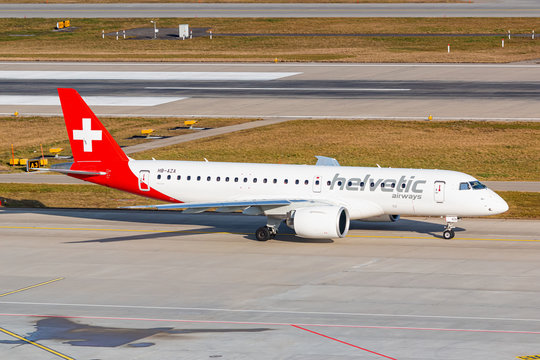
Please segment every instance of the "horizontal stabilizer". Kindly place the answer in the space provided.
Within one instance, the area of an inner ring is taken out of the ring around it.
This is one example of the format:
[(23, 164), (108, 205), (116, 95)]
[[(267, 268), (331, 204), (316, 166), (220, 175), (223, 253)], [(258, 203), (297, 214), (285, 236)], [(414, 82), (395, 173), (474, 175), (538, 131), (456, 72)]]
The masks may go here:
[(106, 172), (87, 171), (75, 170), (64, 169), (56, 168), (34, 168), (36, 169), (32, 169), (32, 171), (51, 172), (55, 172), (65, 174), (83, 175), (92, 176), (106, 175)]

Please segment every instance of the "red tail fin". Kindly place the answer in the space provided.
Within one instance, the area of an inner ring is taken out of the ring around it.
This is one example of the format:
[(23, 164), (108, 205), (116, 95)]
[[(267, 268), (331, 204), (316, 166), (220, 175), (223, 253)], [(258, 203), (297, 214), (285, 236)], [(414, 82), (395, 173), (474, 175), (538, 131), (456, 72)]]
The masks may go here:
[(80, 163), (95, 163), (94, 165), (101, 163), (106, 163), (122, 161), (128, 161), (127, 157), (116, 142), (81, 97), (76, 90), (67, 88), (59, 88), (58, 91), (67, 130), (73, 155), (75, 164)]

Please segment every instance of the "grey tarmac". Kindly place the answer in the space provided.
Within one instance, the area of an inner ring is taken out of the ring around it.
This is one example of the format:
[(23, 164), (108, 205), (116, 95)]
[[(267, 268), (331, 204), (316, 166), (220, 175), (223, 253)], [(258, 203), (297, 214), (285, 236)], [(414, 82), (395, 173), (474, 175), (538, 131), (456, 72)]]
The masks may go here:
[[(107, 97), (128, 96), (134, 99), (156, 96), (170, 98), (169, 102), (153, 106), (142, 106), (136, 101), (124, 106), (91, 106), (98, 116), (171, 116), (194, 117), (234, 117), (288, 119), (381, 119), (426, 120), (431, 114), (434, 120), (461, 120), (540, 121), (540, 104), (537, 100), (540, 95), (540, 65), (530, 64), (313, 64), (291, 63), (265, 64), (243, 63), (211, 64), (189, 63), (47, 63), (35, 62), (21, 63), (7, 62), (0, 65), (5, 74), (21, 72), (21, 79), (0, 79), (0, 99), (14, 99), (0, 104), (0, 114), (13, 115), (16, 111), (22, 115), (58, 115), (62, 112), (58, 105), (32, 105), (25, 101), (27, 95), (57, 97), (57, 87), (74, 87), (84, 96), (103, 96)], [(163, 72), (191, 74), (199, 72), (210, 74), (238, 73), (251, 75), (295, 73), (269, 81), (233, 79), (217, 81), (176, 81), (160, 79)], [(37, 80), (33, 77), (48, 71), (63, 71), (72, 74), (85, 74), (85, 79), (55, 80)], [(155, 80), (132, 80), (133, 73), (155, 74)], [(114, 72), (115, 76), (126, 75), (124, 80), (103, 80), (103, 71)]]
[[(439, 236), (444, 225), (441, 219), (409, 218), (393, 223), (354, 223), (348, 237), (333, 241), (305, 240), (281, 233), (276, 240), (260, 243), (251, 235), (256, 227), (265, 223), (264, 218), (229, 214), (184, 215), (176, 212), (28, 209), (0, 210), (0, 357), (21, 359), (58, 358), (51, 350), (72, 359), (206, 359), (352, 359), (449, 360), (471, 358), (501, 360), (539, 353), (540, 317), (540, 252), (539, 221), (484, 219), (466, 219), (459, 223), (455, 240), (442, 240)], [(21, 335), (47, 348), (25, 344), (8, 333)]]
[(84, 4), (0, 4), (0, 17), (76, 18), (112, 18), (191, 17), (224, 17), (243, 18), (261, 17), (270, 18), (277, 17), (281, 18), (298, 17), (540, 17), (540, 6), (536, 0), (481, 0), (480, 1), (456, 3), (366, 3), (350, 4), (328, 3), (244, 3), (240, 4), (230, 3), (162, 3)]

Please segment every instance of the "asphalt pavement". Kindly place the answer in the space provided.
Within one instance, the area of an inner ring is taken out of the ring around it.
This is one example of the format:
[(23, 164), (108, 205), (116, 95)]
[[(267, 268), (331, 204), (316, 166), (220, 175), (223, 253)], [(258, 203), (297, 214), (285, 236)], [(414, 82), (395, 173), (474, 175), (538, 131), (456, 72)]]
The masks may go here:
[(0, 17), (7, 17), (30, 18), (34, 17), (45, 18), (166, 18), (173, 17), (183, 18), (206, 17), (234, 17), (238, 18), (255, 17), (411, 17), (540, 17), (540, 4), (534, 0), (500, 0), (498, 1), (487, 1), (452, 3), (351, 3), (346, 4), (334, 3), (228, 3), (145, 3), (99, 4), (57, 4), (53, 3), (25, 4), (0, 4)]
[(284, 227), (276, 239), (262, 243), (254, 240), (253, 230), (265, 222), (265, 218), (224, 214), (185, 215), (177, 212), (22, 209), (0, 211), (0, 323), (0, 357), (8, 359), (100, 359), (316, 359), (354, 359), (445, 360), (480, 359), (503, 360), (539, 353), (540, 318), (539, 221), (467, 219), (457, 224), (456, 239), (444, 240), (439, 237), (443, 226), (441, 219), (407, 218), (394, 223), (354, 223), (348, 237), (334, 241), (306, 240), (295, 237)]
[[(273, 118), (419, 119), (452, 120), (458, 119), (481, 120), (539, 120), (540, 108), (537, 100), (540, 95), (540, 65), (528, 64), (293, 64), (242, 64), (126, 63), (6, 63), (0, 64), (0, 114), (30, 114), (57, 115), (61, 113), (56, 96), (56, 87), (73, 87), (91, 102), (99, 98), (97, 102), (89, 104), (98, 115), (144, 116), (195, 116)], [(143, 104), (142, 99), (155, 99), (154, 106)]]

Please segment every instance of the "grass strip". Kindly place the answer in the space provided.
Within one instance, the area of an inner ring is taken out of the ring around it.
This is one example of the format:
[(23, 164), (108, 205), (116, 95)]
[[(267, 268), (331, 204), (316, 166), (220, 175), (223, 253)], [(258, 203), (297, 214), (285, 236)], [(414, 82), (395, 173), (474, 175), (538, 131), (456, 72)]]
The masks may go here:
[[(488, 36), (472, 37), (323, 37), (215, 37), (212, 41), (207, 37), (195, 38), (189, 41), (171, 40), (116, 40), (112, 37), (101, 38), (102, 29), (106, 33), (135, 28), (151, 28), (150, 18), (110, 19), (72, 19), (72, 31), (53, 31), (57, 20), (41, 19), (11, 19), (0, 19), (0, 60), (115, 61), (272, 61), (277, 58), (281, 61), (395, 62), (487, 62), (492, 63), (531, 60), (540, 58), (540, 41), (514, 37), (501, 48), (501, 38)], [(192, 27), (210, 27), (214, 33), (292, 33), (315, 34), (319, 33), (342, 34), (408, 34), (415, 33), (438, 34), (504, 34), (510, 29), (513, 33), (531, 33), (531, 29), (540, 28), (540, 20), (536, 18), (386, 18), (382, 20), (378, 18), (170, 18), (159, 19), (158, 28), (174, 28), (185, 22)], [(452, 52), (447, 54), (447, 46), (450, 42)]]
[[(9, 184), (0, 184), (0, 198), (3, 207), (12, 208), (97, 208), (107, 209), (135, 205), (159, 204), (163, 202), (123, 192), (106, 187), (89, 185), (70, 185), (26, 184), (11, 183)], [(540, 193), (524, 192), (514, 192), (504, 191), (499, 193), (508, 203), (510, 207), (509, 211), (494, 217), (501, 218), (540, 219)]]
[(190, 142), (189, 147), (185, 145), (166, 147), (132, 155), (135, 159), (168, 159), (225, 161), (300, 164), (316, 164), (315, 154), (336, 158), (342, 166), (377, 166), (399, 168), (447, 169), (465, 172), (483, 180), (518, 180), (540, 181), (540, 123), (528, 122), (494, 122), (452, 121), (446, 122), (373, 120), (365, 121), (337, 120), (297, 120), (260, 128), (247, 130)]
[[(540, 122), (498, 122), (452, 121), (445, 122), (369, 120), (296, 120), (270, 126), (236, 132), (129, 155), (136, 159), (202, 160), (206, 158), (211, 161), (303, 164), (315, 164), (315, 155), (322, 155), (336, 158), (344, 166), (380, 166), (398, 168), (431, 168), (461, 171), (473, 175), (481, 180), (526, 181), (540, 181)], [(29, 158), (40, 155), (40, 143), (44, 144), (44, 152), (50, 147), (64, 147), (63, 154), (70, 154), (70, 149), (62, 118), (6, 118), (6, 137), (0, 138), (0, 155), (3, 160), (0, 168), (11, 170), (7, 164), (11, 155), (10, 146), (14, 142), (17, 157)], [(129, 140), (130, 135), (140, 134), (140, 129), (150, 127), (156, 129), (156, 134), (165, 134), (167, 129), (180, 121), (168, 119), (122, 118), (104, 119), (105, 125), (121, 145), (131, 145), (144, 139)], [(200, 125), (213, 127), (249, 120), (229, 119), (201, 119)], [(171, 131), (179, 135), (183, 131)]]

